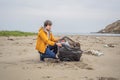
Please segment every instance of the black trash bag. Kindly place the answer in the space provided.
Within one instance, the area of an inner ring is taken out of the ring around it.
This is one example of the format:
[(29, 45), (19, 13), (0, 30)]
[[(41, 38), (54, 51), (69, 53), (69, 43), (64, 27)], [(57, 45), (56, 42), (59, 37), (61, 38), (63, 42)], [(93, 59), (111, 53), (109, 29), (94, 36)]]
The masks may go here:
[[(80, 59), (82, 55), (82, 51), (80, 45), (80, 43), (76, 42), (69, 38), (69, 37), (66, 36), (62, 38), (59, 42), (61, 42), (62, 44), (62, 47), (59, 47), (59, 52), (58, 56), (61, 61), (80, 61)], [(62, 43), (62, 40), (64, 40), (66, 43)]]

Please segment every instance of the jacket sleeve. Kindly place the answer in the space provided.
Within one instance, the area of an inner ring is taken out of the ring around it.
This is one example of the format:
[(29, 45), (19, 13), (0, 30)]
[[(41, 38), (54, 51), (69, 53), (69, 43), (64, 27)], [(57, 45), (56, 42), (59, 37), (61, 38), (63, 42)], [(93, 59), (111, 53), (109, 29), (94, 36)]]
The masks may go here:
[(56, 42), (60, 39), (54, 37), (52, 33), (51, 34), (51, 40), (55, 42)]
[(46, 33), (39, 32), (38, 34), (41, 39), (47, 44), (52, 46), (55, 45), (55, 42), (48, 39), (48, 37), (44, 34)]

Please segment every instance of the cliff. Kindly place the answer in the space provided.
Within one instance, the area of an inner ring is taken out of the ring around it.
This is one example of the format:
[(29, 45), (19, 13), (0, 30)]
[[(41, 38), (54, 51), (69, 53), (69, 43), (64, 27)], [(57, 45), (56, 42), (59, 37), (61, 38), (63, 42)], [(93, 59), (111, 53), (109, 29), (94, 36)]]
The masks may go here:
[(103, 29), (97, 32), (100, 33), (111, 33), (120, 34), (120, 20), (119, 20), (115, 22), (111, 24), (110, 24)]

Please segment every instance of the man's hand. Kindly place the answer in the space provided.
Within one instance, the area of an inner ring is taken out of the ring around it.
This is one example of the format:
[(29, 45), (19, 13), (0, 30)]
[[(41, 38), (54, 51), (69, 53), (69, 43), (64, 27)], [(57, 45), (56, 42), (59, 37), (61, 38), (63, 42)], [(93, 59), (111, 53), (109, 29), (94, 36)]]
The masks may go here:
[(56, 43), (57, 46), (62, 47), (62, 44), (60, 43)]

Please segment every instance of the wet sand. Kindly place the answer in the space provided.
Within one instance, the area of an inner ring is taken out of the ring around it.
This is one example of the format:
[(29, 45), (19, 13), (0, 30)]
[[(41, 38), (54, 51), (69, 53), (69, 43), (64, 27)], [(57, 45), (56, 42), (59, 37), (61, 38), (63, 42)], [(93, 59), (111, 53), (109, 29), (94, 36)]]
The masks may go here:
[[(56, 62), (56, 60), (50, 59), (46, 59), (46, 61), (44, 62), (40, 62), (39, 59), (39, 55), (37, 51), (35, 49), (36, 40), (36, 36), (20, 37), (0, 37), (0, 80), (120, 80), (120, 37), (94, 36), (81, 36), (75, 35), (73, 36), (68, 36), (70, 37), (81, 44), (81, 48), (84, 52), (79, 62)], [(103, 53), (105, 55), (97, 56), (85, 53), (86, 51), (90, 51), (88, 50), (96, 50)], [(105, 46), (108, 44), (114, 45), (113, 47)]]

